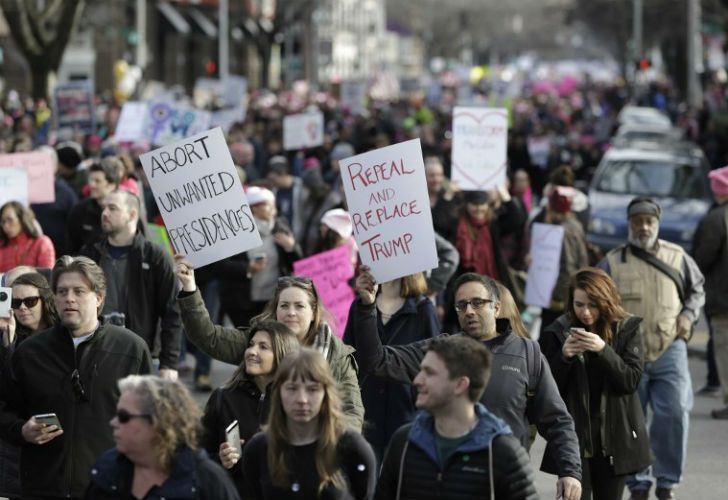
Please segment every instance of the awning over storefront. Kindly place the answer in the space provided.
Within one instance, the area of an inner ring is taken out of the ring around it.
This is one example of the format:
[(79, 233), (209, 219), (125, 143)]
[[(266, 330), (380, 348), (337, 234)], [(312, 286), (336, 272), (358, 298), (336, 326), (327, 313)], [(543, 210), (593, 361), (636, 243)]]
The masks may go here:
[(157, 8), (171, 25), (176, 29), (178, 33), (186, 35), (190, 33), (190, 25), (178, 11), (166, 1), (161, 1), (156, 4)]

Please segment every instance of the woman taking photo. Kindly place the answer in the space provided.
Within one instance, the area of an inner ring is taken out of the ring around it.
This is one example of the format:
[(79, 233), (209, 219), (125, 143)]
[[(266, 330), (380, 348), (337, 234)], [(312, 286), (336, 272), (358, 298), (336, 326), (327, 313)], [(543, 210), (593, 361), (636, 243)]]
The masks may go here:
[[(337, 338), (324, 318), (325, 310), (314, 285), (309, 278), (283, 277), (278, 279), (273, 299), (268, 302), (261, 313), (252, 321), (275, 320), (284, 324), (294, 332), (303, 346), (309, 346), (320, 352), (328, 362), (342, 399), (344, 413), (351, 428), (361, 430), (363, 419), (363, 409), (353, 354), (355, 350)], [(181, 256), (176, 256), (176, 273), (182, 285), (182, 291), (178, 299), (184, 328), (189, 339), (199, 348), (215, 359), (236, 365), (240, 363), (249, 344), (250, 336), (248, 327), (240, 329), (212, 324), (195, 282), (193, 266)]]
[(286, 357), (277, 371), (271, 390), (271, 403), (270, 414), (264, 432), (253, 437), (244, 450), (243, 465), (246, 482), (246, 499), (257, 500), (312, 498), (331, 499), (369, 499), (373, 497), (375, 482), (375, 460), (371, 448), (360, 434), (347, 429), (341, 411), (335, 383), (324, 358), (316, 351), (305, 348)]
[[(400, 345), (435, 337), (440, 334), (440, 326), (434, 304), (426, 297), (427, 286), (423, 273), (417, 273), (401, 278), (383, 283), (375, 300), (378, 330), (379, 336), (383, 345)], [(372, 446), (380, 462), (391, 437), (398, 428), (412, 420), (416, 412), (411, 385), (376, 377), (363, 377), (360, 383), (362, 399), (364, 405), (366, 422), (363, 435)], [(357, 332), (357, 323), (354, 319), (362, 303), (356, 299), (352, 304), (343, 338), (344, 342), (356, 348), (355, 340), (363, 335)]]
[(224, 470), (210, 459), (197, 446), (199, 424), (199, 409), (188, 390), (181, 382), (165, 380), (155, 376), (132, 375), (122, 379), (118, 383), (121, 393), (117, 406), (116, 416), (111, 420), (116, 447), (102, 454), (90, 472), (91, 480), (85, 496), (87, 500), (184, 498), (199, 499), (239, 500), (239, 496)]
[[(612, 280), (604, 271), (594, 268), (583, 268), (572, 277), (568, 290), (568, 311), (547, 327), (539, 339), (542, 352), (546, 357), (562, 396), (573, 418), (581, 449), (583, 475), (582, 482), (582, 499), (607, 500), (621, 500), (626, 475), (646, 468), (652, 462), (642, 409), (636, 391), (641, 377), (643, 366), (641, 319), (630, 315), (622, 308), (616, 286)], [(557, 472), (547, 449), (541, 469), (552, 473)]]
[(55, 262), (55, 251), (52, 241), (46, 236), (42, 234), (36, 221), (33, 211), (16, 201), (9, 201), (0, 208), (0, 272), (4, 272), (21, 265), (26, 265), (37, 267), (52, 268)]
[(229, 445), (226, 440), (226, 430), (233, 422), (237, 422), (242, 447), (260, 428), (267, 417), (270, 394), (267, 390), (280, 363), (288, 353), (298, 350), (300, 346), (298, 339), (288, 327), (275, 321), (263, 321), (254, 325), (250, 330), (251, 340), (245, 352), (244, 359), (229, 381), (212, 393), (207, 403), (202, 419), (204, 433), (203, 444), (210, 457), (218, 457), (223, 466), (228, 469), (240, 495), (243, 496), (244, 486), (242, 468), (238, 462), (241, 458), (236, 448)]

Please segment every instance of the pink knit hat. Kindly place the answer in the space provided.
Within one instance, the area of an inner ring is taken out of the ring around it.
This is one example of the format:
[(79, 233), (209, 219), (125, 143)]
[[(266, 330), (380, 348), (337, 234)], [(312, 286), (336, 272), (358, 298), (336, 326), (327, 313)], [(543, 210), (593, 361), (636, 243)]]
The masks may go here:
[(724, 166), (724, 167), (711, 171), (709, 175), (711, 189), (714, 195), (721, 197), (728, 196), (728, 166)]

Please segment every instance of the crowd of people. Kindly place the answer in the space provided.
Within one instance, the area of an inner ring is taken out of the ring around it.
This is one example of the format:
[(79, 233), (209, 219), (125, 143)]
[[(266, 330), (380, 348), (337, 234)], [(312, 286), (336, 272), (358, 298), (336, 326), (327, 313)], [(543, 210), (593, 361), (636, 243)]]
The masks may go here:
[[(226, 137), (263, 244), (196, 270), (183, 254), (172, 256), (151, 240), (148, 223), (163, 223), (137, 158), (151, 145), (113, 141), (117, 107), (101, 105), (97, 132), (50, 131), (36, 120), (38, 105), (31, 102), (6, 106), (0, 137), (2, 152), (43, 151), (55, 165), (55, 202), (27, 206), (11, 200), (0, 207), (0, 270), (4, 286), (12, 288), (9, 317), (0, 319), (0, 493), (12, 498), (389, 499), (468, 498), (537, 499), (528, 452), (537, 431), (547, 442), (540, 469), (554, 476), (557, 499), (620, 500), (626, 485), (633, 500), (647, 499), (652, 485), (659, 500), (674, 499), (685, 465), (692, 394), (686, 344), (705, 302), (726, 408), (714, 411), (714, 418), (728, 418), (727, 290), (723, 272), (728, 264), (728, 166), (712, 171), (710, 181), (716, 204), (698, 229), (694, 254), (658, 237), (662, 207), (650, 197), (636, 197), (625, 210), (630, 230), (627, 242), (605, 255), (586, 241), (587, 201), (577, 186), (588, 180), (610, 138), (625, 96), (619, 88), (587, 82), (567, 95), (532, 93), (511, 102), (508, 184), (490, 192), (461, 191), (450, 179), (450, 107), (418, 98), (392, 103), (373, 103), (366, 114), (354, 115), (330, 98), (316, 101), (326, 118), (324, 145), (290, 153), (282, 149), (281, 117), (301, 106), (284, 93), (275, 102), (253, 96), (246, 121), (232, 125)], [(360, 261), (341, 183), (339, 160), (414, 137), (421, 138), (439, 267), (380, 284)], [(532, 222), (562, 226), (564, 233), (558, 276), (535, 341), (521, 319)], [(347, 247), (355, 277), (346, 330), (338, 333), (311, 279), (293, 275), (294, 261), (337, 247)], [(202, 412), (180, 379), (187, 372), (187, 350), (195, 353), (194, 388), (211, 392)], [(209, 375), (211, 358), (238, 366), (228, 381), (213, 389)], [(657, 87), (645, 97), (648, 104), (669, 106)]]

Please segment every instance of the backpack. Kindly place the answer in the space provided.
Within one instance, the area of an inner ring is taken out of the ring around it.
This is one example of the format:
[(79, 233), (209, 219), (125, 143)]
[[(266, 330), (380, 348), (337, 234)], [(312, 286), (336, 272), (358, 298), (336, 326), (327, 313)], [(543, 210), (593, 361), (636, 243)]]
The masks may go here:
[(527, 413), (529, 412), (531, 404), (536, 392), (536, 388), (541, 377), (542, 363), (539, 343), (529, 338), (521, 338), (525, 346), (526, 360), (528, 376), (527, 395)]

